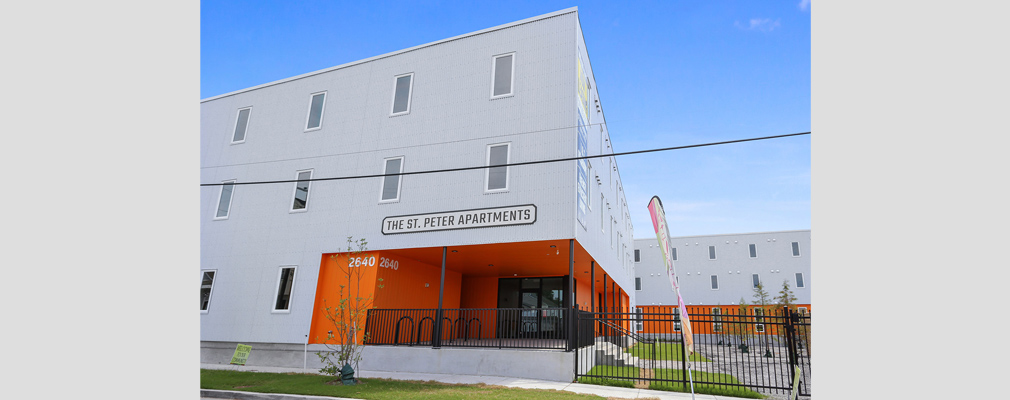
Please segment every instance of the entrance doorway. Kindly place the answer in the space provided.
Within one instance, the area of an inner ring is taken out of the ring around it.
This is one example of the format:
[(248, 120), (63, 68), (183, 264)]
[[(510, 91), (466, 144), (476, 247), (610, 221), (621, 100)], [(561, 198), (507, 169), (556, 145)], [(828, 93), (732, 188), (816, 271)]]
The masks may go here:
[(510, 278), (500, 278), (498, 282), (498, 309), (511, 309), (498, 311), (498, 337), (555, 338), (563, 338), (562, 310), (568, 293), (567, 276), (564, 277)]

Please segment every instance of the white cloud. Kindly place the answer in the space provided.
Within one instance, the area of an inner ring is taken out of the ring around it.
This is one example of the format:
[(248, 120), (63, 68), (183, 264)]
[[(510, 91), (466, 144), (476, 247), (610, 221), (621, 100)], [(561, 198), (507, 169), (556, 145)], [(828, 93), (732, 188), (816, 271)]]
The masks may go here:
[(811, 0), (801, 0), (799, 4), (798, 5), (799, 8), (804, 11), (808, 10), (810, 5)]
[(741, 29), (750, 30), (755, 30), (765, 32), (769, 32), (779, 27), (780, 25), (779, 20), (773, 20), (766, 18), (751, 18), (748, 25), (742, 24), (737, 20), (734, 25)]

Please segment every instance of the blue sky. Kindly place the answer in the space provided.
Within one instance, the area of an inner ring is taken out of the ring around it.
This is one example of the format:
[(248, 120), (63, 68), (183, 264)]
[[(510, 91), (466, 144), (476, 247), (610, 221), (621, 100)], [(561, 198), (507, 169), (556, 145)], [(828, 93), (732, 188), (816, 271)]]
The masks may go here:
[[(200, 69), (201, 99), (571, 7), (577, 7), (615, 152), (619, 152), (811, 131), (811, 5), (800, 0), (775, 2), (732, 1), (598, 2), (518, 1), (509, 2), (401, 1), (340, 2), (332, 1), (282, 2), (247, 2), (207, 0), (201, 2)], [(646, 204), (654, 194), (663, 200), (673, 236), (809, 229), (811, 218), (811, 136), (788, 138), (621, 157), (617, 158), (637, 238), (653, 237)]]

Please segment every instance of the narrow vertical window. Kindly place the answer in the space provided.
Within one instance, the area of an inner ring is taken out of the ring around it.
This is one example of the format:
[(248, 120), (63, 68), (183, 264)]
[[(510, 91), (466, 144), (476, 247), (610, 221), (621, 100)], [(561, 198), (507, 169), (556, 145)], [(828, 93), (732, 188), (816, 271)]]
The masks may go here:
[(251, 111), (251, 107), (239, 109), (234, 129), (232, 143), (244, 143), (247, 129)]
[(503, 55), (493, 57), (493, 79), (492, 98), (507, 96), (513, 94), (514, 73), (513, 75), (514, 63), (514, 53)]
[(216, 271), (209, 270), (207, 271), (203, 271), (201, 282), (200, 305), (200, 309), (202, 313), (207, 313), (209, 309), (209, 303), (211, 298)]
[(587, 195), (587, 207), (589, 211), (592, 211), (592, 190), (591, 180), (593, 176), (592, 166), (590, 162), (586, 159), (587, 173), (586, 172), (587, 179), (587, 183), (586, 187)]
[(635, 286), (637, 291), (641, 291), (642, 289), (641, 277), (636, 277), (635, 280)]
[(604, 209), (605, 199), (603, 194), (601, 193), (600, 209), (601, 211), (601, 232), (605, 232), (605, 218), (606, 214), (604, 213)]
[(750, 256), (751, 258), (755, 258), (757, 257), (756, 250), (756, 244), (750, 244), (749, 247)]
[(390, 175), (393, 174), (398, 174), (402, 172), (403, 157), (397, 157), (393, 158), (388, 158), (384, 160), (384, 174), (387, 175), (383, 177), (382, 182), (380, 202), (390, 202), (399, 200), (400, 181), (400, 175)]
[(753, 288), (757, 288), (760, 284), (760, 281), (759, 274), (752, 274), (752, 282)]
[(719, 288), (717, 275), (711, 275), (711, 289), (714, 290), (718, 290)]
[(640, 307), (636, 307), (636, 331), (640, 331), (644, 330), (643, 311)]
[[(486, 187), (485, 191), (503, 191), (508, 189), (508, 167), (494, 167), (486, 169)], [(492, 166), (509, 164), (509, 150), (510, 144), (506, 143), (488, 146), (487, 159), (487, 165)]]
[(795, 273), (796, 283), (795, 287), (799, 288), (804, 287), (805, 287), (805, 285), (802, 273)]
[(282, 267), (279, 274), (277, 291), (275, 305), (273, 311), (278, 312), (289, 311), (289, 308), (295, 274), (295, 267)]
[(305, 131), (320, 129), (325, 105), (325, 100), (326, 92), (322, 92), (318, 93), (315, 93), (310, 96), (310, 102)]
[(641, 262), (640, 249), (635, 249), (634, 252), (634, 261), (637, 262)]
[(792, 254), (795, 258), (796, 257), (800, 256), (800, 252), (799, 243), (797, 242), (792, 242)]
[(214, 219), (227, 219), (230, 212), (230, 206), (232, 201), (234, 184), (235, 180), (224, 181), (219, 194), (219, 200), (218, 205)]
[(716, 246), (709, 246), (709, 259), (711, 260), (715, 260), (716, 258)]
[(713, 328), (713, 332), (722, 332), (723, 328), (721, 321), (722, 321), (721, 316), (721, 308), (714, 307), (712, 308)]
[(672, 256), (672, 260), (676, 261), (677, 259), (677, 249), (678, 248), (675, 247), (671, 248)]
[(297, 183), (296, 181), (293, 197), (293, 201), (291, 211), (303, 211), (307, 209), (307, 204), (309, 192), (309, 188), (312, 170), (307, 170), (303, 171), (298, 171), (296, 174)]
[(765, 331), (763, 322), (764, 310), (763, 308), (754, 308), (753, 312), (755, 316), (755, 321), (757, 322), (755, 325), (755, 332), (759, 333), (763, 333)]
[(413, 72), (395, 77), (393, 100), (391, 115), (409, 114), (411, 100), (412, 88), (412, 80)]

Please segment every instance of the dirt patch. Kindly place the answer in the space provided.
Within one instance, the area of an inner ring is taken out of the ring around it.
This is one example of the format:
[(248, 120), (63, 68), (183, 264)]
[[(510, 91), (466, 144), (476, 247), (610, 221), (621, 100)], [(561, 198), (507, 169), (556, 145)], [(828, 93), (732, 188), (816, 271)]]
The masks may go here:
[[(654, 378), (654, 370), (645, 368), (639, 368), (639, 377), (645, 379), (650, 379)], [(648, 389), (651, 381), (643, 380), (635, 381), (634, 387), (640, 389)]]

